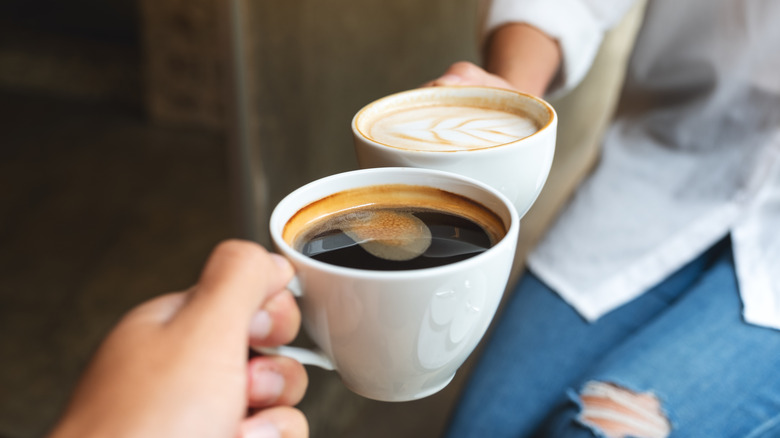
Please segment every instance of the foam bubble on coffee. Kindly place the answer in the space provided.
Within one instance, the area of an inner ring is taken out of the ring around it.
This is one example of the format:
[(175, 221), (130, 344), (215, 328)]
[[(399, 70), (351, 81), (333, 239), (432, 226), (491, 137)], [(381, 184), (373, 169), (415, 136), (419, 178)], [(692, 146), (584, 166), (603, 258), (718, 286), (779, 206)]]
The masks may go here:
[(357, 215), (352, 215), (341, 224), (343, 232), (368, 252), (375, 256), (386, 260), (401, 261), (410, 260), (421, 255), (430, 247), (432, 240), (431, 232), (427, 225), (410, 213), (387, 210), (367, 211)]
[(475, 106), (446, 104), (442, 105), (433, 104), (400, 109), (383, 115), (372, 123), (369, 129), (368, 136), (378, 142), (400, 148), (427, 151), (454, 151), (480, 149), (512, 142), (534, 134), (539, 128), (531, 118), (512, 112)]

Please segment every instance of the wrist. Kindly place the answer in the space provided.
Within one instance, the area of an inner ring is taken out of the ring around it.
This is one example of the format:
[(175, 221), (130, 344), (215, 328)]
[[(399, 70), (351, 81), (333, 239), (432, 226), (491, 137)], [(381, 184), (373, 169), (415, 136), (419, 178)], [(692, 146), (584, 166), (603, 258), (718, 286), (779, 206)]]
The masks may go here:
[(503, 78), (520, 91), (539, 96), (543, 95), (556, 76), (560, 67), (562, 56), (558, 42), (540, 30), (530, 25), (523, 23), (512, 23), (503, 26), (494, 31), (487, 41), (485, 53), (486, 61), (486, 70)]

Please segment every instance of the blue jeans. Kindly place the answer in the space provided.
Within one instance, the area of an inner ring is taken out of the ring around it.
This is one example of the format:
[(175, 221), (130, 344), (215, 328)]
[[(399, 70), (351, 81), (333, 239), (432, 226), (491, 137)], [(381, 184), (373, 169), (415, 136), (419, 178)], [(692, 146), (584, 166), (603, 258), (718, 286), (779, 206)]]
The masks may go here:
[(587, 323), (556, 294), (529, 272), (524, 275), (502, 313), (465, 388), (461, 399), (454, 412), (447, 437), (454, 438), (546, 437), (598, 437), (598, 429), (584, 426), (578, 419), (581, 407), (577, 393), (587, 381), (607, 382), (637, 392), (649, 391), (659, 399), (664, 413), (672, 426), (671, 436), (688, 438), (751, 437), (780, 437), (780, 332), (747, 324), (742, 319), (730, 240), (726, 239), (638, 298), (592, 323)]

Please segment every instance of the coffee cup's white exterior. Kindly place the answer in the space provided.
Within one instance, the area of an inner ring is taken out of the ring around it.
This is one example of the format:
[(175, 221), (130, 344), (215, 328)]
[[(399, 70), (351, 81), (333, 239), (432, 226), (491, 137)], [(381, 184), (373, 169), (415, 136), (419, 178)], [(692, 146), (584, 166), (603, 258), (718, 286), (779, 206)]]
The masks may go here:
[[(457, 175), (432, 170), (403, 168), (384, 168), (360, 170), (336, 175), (313, 182), (293, 192), (280, 202), (273, 212), (270, 225), (272, 237), (279, 251), (293, 263), (301, 289), (299, 301), (303, 316), (303, 325), (308, 334), (322, 350), (347, 387), (365, 397), (386, 401), (403, 401), (423, 398), (445, 387), (482, 337), (491, 321), (507, 284), (514, 256), (520, 220), (507, 198), (486, 185)], [(307, 257), (291, 248), (281, 237), (286, 222), (301, 208), (328, 195), (355, 187), (399, 183), (436, 187), (477, 200), (500, 216), (508, 228), (508, 234), (488, 251), (463, 261), (434, 268), (391, 272), (361, 270), (330, 265)]]
[[(456, 86), (452, 87), (427, 87), (397, 93), (372, 102), (360, 110), (351, 121), (358, 164), (363, 168), (386, 167), (415, 167), (442, 170), (456, 173), (480, 180), (496, 188), (512, 200), (521, 217), (526, 213), (540, 193), (550, 171), (555, 148), (557, 129), (557, 115), (551, 105), (541, 99), (515, 91), (487, 87)], [(477, 98), (484, 100), (487, 107), (492, 102), (500, 102), (499, 106), (510, 105), (516, 108), (528, 108), (527, 114), (536, 120), (541, 129), (532, 135), (515, 141), (487, 148), (470, 150), (440, 152), (403, 149), (372, 140), (361, 128), (361, 119), (390, 108), (399, 107), (412, 102), (441, 101), (443, 97), (450, 99), (461, 97), (470, 99)]]

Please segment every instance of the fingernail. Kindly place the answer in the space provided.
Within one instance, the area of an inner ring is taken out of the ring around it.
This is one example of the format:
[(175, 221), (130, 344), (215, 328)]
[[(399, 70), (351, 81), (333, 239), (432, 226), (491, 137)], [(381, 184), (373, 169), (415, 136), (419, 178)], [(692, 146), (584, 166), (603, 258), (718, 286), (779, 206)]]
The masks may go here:
[(445, 85), (454, 85), (459, 83), (463, 80), (462, 79), (461, 77), (453, 74), (446, 74), (442, 76), (436, 81), (440, 84)]
[(250, 334), (250, 338), (253, 340), (264, 340), (270, 335), (272, 327), (272, 320), (270, 314), (264, 310), (259, 310), (251, 319), (249, 328)]
[(263, 404), (270, 404), (276, 401), (281, 395), (284, 389), (285, 383), (284, 377), (279, 373), (263, 368), (254, 368), (251, 384), (251, 399), (254, 403)]
[(248, 423), (243, 431), (243, 438), (281, 438), (281, 432), (272, 422), (262, 421), (264, 422)]

